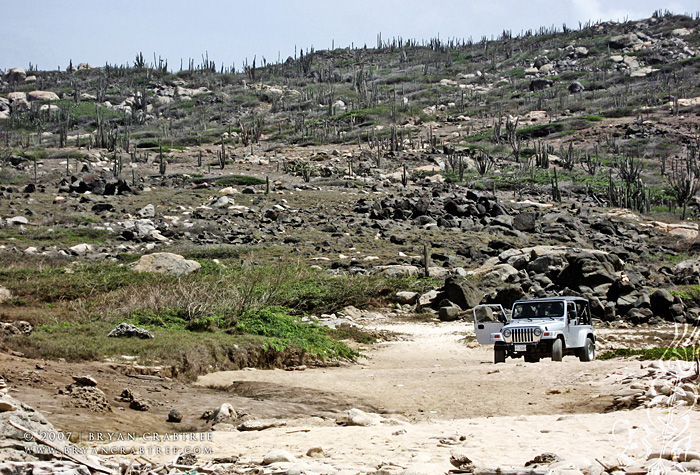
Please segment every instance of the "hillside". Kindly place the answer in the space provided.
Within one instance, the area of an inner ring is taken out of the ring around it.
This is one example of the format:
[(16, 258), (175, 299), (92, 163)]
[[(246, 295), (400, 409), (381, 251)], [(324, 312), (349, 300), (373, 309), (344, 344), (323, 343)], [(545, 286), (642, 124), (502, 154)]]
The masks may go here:
[[(352, 325), (353, 306), (362, 310), (391, 307), (414, 318), (467, 318), (465, 310), (481, 301), (507, 304), (518, 298), (566, 293), (590, 297), (597, 320), (613, 326), (700, 323), (697, 192), (700, 185), (700, 19), (660, 12), (645, 21), (580, 25), (579, 29), (547, 29), (474, 41), (379, 39), (377, 47), (303, 52), (279, 64), (251, 63), (241, 73), (207, 59), (179, 67), (137, 52), (133, 65), (67, 65), (66, 71), (7, 70), (0, 84), (0, 251), (4, 350), (37, 358), (91, 360), (133, 355), (139, 363), (167, 366), (170, 375), (189, 378), (214, 369), (301, 364), (330, 358), (354, 360), (358, 353), (339, 340), (367, 341), (388, 336), (365, 333)], [(144, 254), (171, 252), (193, 261), (197, 272), (176, 276), (134, 272), (133, 265)], [(110, 329), (125, 321), (156, 333), (145, 343), (107, 338)], [(15, 321), (27, 321), (36, 329), (27, 335)]]

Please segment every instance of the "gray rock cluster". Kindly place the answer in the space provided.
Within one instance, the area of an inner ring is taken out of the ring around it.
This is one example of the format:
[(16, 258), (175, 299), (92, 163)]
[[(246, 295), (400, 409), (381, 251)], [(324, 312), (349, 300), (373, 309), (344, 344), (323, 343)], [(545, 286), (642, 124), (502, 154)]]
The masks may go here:
[(142, 339), (151, 339), (155, 336), (149, 331), (138, 327), (132, 324), (121, 323), (109, 332), (108, 337), (119, 338), (129, 338), (134, 337)]
[(695, 363), (682, 361), (657, 361), (646, 367), (646, 371), (629, 375), (621, 381), (623, 388), (614, 393), (613, 408), (618, 409), (633, 409), (637, 407), (651, 408), (655, 407), (668, 408), (682, 406), (695, 407), (700, 401), (700, 381)]

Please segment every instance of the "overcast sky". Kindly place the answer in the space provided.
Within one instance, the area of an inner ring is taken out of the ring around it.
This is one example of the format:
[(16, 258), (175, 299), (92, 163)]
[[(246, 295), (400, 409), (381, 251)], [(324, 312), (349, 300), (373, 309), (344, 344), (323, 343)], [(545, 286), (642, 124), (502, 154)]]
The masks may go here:
[(154, 54), (168, 60), (170, 69), (179, 69), (181, 58), (186, 66), (189, 57), (199, 64), (205, 51), (219, 68), (222, 62), (240, 69), (246, 57), (250, 63), (255, 55), (259, 65), (263, 56), (271, 63), (294, 55), (295, 47), (306, 50), (313, 45), (316, 50), (350, 46), (375, 46), (377, 34), (381, 32), (383, 38), (401, 37), (405, 39), (456, 38), (475, 38), (497, 36), (505, 29), (517, 34), (524, 30), (566, 23), (570, 27), (577, 28), (579, 21), (638, 19), (648, 17), (657, 9), (668, 9), (676, 13), (696, 13), (700, 8), (697, 0), (371, 0), (168, 0), (0, 0), (4, 19), (0, 32), (0, 70), (18, 66), (27, 68), (30, 62), (43, 70), (65, 69), (71, 59), (74, 65), (85, 62), (97, 66), (132, 63), (137, 54), (142, 51), (147, 61), (152, 62)]

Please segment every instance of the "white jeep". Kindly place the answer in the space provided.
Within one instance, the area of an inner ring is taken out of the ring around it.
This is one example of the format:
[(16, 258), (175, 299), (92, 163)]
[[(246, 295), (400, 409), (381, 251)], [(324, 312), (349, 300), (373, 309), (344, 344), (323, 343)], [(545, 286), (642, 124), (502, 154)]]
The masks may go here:
[(582, 361), (593, 361), (595, 357), (595, 339), (588, 299), (580, 297), (563, 296), (555, 297), (516, 301), (513, 306), (509, 317), (501, 305), (479, 305), (474, 308), (475, 331), (478, 342), (483, 345), (494, 345), (494, 363), (504, 363), (507, 357), (516, 358), (524, 357), (525, 362), (537, 362), (543, 357), (551, 357), (553, 361), (561, 361), (564, 355), (576, 355)]

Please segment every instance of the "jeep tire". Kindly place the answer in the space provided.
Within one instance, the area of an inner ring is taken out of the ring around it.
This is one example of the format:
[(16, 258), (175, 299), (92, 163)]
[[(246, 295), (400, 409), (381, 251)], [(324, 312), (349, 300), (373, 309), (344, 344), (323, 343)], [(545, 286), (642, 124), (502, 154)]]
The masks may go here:
[(506, 354), (505, 349), (500, 349), (496, 348), (495, 350), (494, 348), (494, 364), (503, 363), (505, 363), (506, 358)]
[(552, 361), (562, 361), (563, 357), (563, 342), (562, 340), (558, 338), (553, 342), (551, 355)]
[(580, 361), (585, 362), (592, 362), (595, 358), (595, 344), (591, 338), (586, 338), (586, 341), (583, 347), (579, 351), (579, 357)]

